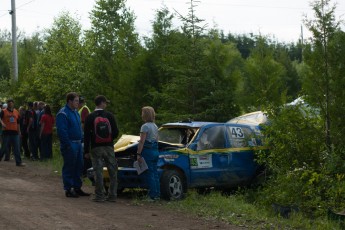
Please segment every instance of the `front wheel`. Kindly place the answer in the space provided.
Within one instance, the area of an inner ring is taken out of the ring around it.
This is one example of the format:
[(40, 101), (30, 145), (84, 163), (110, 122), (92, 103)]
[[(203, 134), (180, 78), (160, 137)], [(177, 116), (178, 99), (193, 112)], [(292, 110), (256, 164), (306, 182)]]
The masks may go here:
[(164, 171), (162, 176), (161, 179), (161, 194), (164, 199), (171, 200), (179, 200), (183, 198), (185, 188), (184, 177), (178, 171), (174, 170), (167, 170), (165, 171)]

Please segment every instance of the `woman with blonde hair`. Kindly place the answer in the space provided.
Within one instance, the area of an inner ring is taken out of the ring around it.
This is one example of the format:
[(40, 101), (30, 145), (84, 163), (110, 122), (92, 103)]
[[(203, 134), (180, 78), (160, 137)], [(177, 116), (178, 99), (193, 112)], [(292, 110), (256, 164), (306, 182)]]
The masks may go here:
[(142, 175), (144, 176), (147, 183), (149, 187), (148, 196), (148, 201), (155, 201), (160, 199), (160, 184), (157, 170), (158, 154), (159, 156), (158, 147), (158, 128), (155, 123), (155, 112), (153, 108), (149, 106), (142, 107), (142, 112), (141, 114), (142, 118), (145, 123), (141, 126), (140, 133), (140, 139), (137, 152), (137, 157), (138, 161), (142, 161), (142, 157), (146, 161), (148, 168)]

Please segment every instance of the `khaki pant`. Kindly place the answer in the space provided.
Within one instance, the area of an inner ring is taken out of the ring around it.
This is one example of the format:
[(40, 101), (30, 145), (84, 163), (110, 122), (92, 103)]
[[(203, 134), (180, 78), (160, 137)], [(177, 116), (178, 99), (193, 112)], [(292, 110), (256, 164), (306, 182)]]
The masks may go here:
[(108, 198), (117, 198), (117, 174), (118, 168), (113, 148), (112, 146), (102, 146), (91, 149), (91, 155), (92, 163), (95, 174), (95, 193), (96, 197), (101, 199), (105, 198), (105, 193), (103, 179), (103, 166), (107, 167), (109, 175), (110, 183), (108, 194)]

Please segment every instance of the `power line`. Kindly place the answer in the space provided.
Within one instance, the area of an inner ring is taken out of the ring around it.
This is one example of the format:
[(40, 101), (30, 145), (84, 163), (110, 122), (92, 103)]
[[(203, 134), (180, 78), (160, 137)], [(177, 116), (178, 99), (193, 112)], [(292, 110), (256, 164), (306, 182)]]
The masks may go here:
[[(16, 6), (16, 10), (20, 9), (22, 7), (31, 3), (35, 1), (36, 0), (32, 0), (30, 1), (20, 5), (17, 7)], [(7, 15), (7, 14), (11, 14), (11, 10), (0, 10), (0, 11), (4, 11), (8, 12), (3, 14), (1, 16), (0, 14), (0, 18)]]
[(20, 9), (21, 7), (29, 4), (35, 1), (36, 0), (32, 0), (28, 2), (18, 6), (17, 8), (16, 6), (16, 9)]

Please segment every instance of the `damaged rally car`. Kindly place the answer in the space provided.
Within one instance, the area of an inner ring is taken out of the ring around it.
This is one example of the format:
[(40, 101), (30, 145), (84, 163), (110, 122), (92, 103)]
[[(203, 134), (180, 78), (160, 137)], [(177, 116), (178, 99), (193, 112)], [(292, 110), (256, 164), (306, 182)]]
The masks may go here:
[[(264, 149), (262, 142), (262, 136), (259, 129), (255, 129), (251, 126), (243, 124), (227, 123), (201, 122), (177, 122), (162, 125), (159, 130), (159, 150), (160, 154), (158, 164), (158, 172), (160, 177), (161, 191), (161, 197), (170, 200), (175, 200), (182, 199), (188, 188), (206, 189), (211, 187), (225, 189), (250, 184), (263, 169), (255, 162), (255, 151)], [(115, 145), (115, 155), (119, 165), (118, 176), (118, 190), (120, 191), (126, 188), (148, 188), (143, 177), (137, 174), (136, 170), (133, 166), (136, 156), (139, 136), (123, 135)], [(93, 177), (92, 168), (88, 172), (88, 176), (92, 181)], [(107, 183), (108, 176), (105, 167), (104, 171), (105, 181)]]

